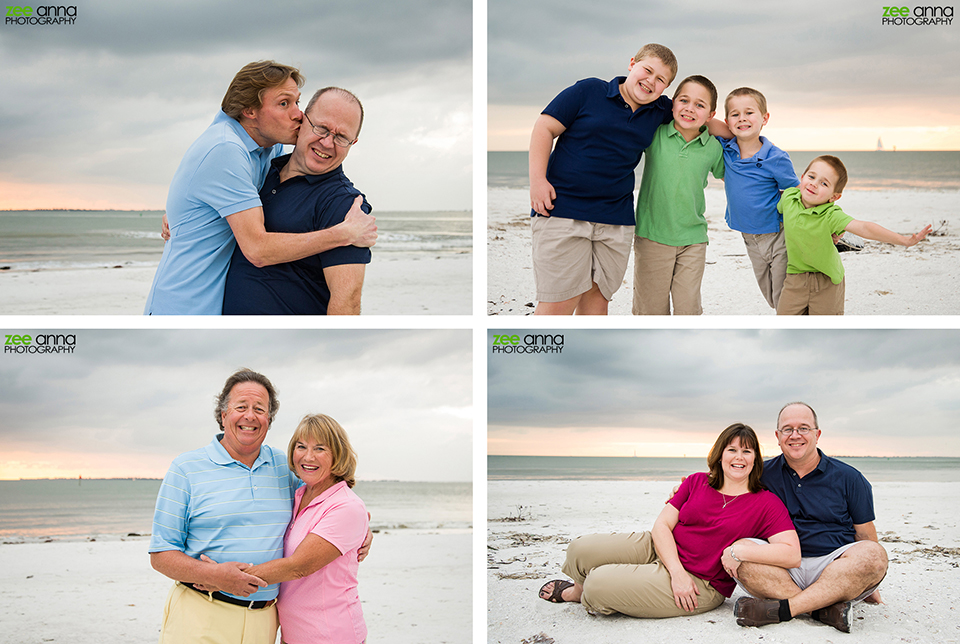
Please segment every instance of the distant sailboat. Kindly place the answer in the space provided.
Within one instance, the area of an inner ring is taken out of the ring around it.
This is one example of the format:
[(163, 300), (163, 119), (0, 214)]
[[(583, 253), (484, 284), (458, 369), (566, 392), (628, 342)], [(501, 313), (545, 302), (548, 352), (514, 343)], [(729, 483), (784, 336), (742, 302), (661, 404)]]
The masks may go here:
[(885, 150), (882, 142), (882, 138), (878, 137), (876, 151), (883, 151)]

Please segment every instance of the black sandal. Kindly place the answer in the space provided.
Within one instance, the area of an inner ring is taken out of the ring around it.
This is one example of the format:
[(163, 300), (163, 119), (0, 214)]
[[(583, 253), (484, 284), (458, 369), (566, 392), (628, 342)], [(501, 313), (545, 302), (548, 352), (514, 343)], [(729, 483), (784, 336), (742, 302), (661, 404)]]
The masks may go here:
[[(567, 580), (553, 580), (545, 583), (540, 590), (539, 596), (546, 601), (554, 603), (564, 603), (567, 601), (562, 598), (562, 592), (566, 589), (576, 585), (572, 582)], [(549, 597), (544, 597), (544, 589), (546, 585), (551, 583), (555, 584)]]

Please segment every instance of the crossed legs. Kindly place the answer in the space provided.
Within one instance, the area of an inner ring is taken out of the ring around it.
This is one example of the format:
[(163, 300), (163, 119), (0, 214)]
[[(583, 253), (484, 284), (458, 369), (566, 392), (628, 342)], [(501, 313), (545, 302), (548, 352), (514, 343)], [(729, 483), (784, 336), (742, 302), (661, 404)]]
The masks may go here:
[(788, 599), (792, 617), (845, 601), (858, 601), (867, 598), (881, 582), (887, 571), (887, 552), (876, 542), (867, 540), (855, 543), (828, 565), (814, 582), (801, 589), (785, 569), (773, 566), (746, 562), (740, 565), (737, 573), (742, 586), (753, 597), (768, 599)]

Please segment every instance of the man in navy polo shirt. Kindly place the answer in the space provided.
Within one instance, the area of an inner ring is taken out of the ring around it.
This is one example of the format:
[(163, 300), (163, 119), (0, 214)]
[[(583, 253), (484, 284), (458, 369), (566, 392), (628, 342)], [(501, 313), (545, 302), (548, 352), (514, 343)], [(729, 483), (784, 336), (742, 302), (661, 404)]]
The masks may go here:
[[(320, 90), (313, 96), (304, 113), (304, 120), (293, 153), (274, 160), (260, 193), (264, 214), (264, 225), (267, 232), (304, 233), (328, 229), (342, 222), (360, 193), (344, 174), (342, 164), (359, 135), (363, 119), (362, 104), (353, 94), (340, 88), (329, 87)], [(239, 247), (234, 251), (227, 277), (223, 305), (223, 314), (265, 315), (270, 314), (329, 315), (359, 314), (365, 266), (372, 259), (369, 248), (341, 246), (299, 260), (257, 268), (248, 259)], [(370, 213), (370, 206), (364, 199), (362, 208), (365, 213)]]
[(797, 402), (783, 406), (778, 418), (776, 435), (783, 454), (765, 462), (761, 482), (784, 502), (797, 529), (803, 557), (801, 567), (789, 570), (756, 562), (740, 562), (736, 557), (736, 544), (725, 550), (722, 562), (752, 597), (740, 597), (735, 606), (738, 625), (759, 626), (788, 620), (799, 614), (810, 613), (813, 618), (849, 633), (852, 606), (859, 601), (880, 602), (878, 587), (887, 571), (887, 555), (877, 538), (871, 486), (856, 468), (823, 454), (817, 447), (820, 431), (815, 411), (807, 403)]

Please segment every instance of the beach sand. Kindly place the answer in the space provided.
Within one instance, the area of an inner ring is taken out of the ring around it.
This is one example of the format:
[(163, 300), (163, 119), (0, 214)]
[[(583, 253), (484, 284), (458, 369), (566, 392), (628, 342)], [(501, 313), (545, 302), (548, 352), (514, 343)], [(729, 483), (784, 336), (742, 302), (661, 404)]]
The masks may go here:
[[(867, 240), (864, 251), (842, 253), (846, 274), (846, 315), (927, 315), (960, 314), (960, 218), (956, 213), (957, 192), (867, 191), (847, 190), (838, 204), (852, 217), (872, 221), (899, 233), (911, 234), (931, 223), (936, 231), (941, 221), (948, 221), (941, 236), (932, 236), (910, 249)], [(532, 315), (536, 296), (532, 266), (529, 221), (529, 198), (527, 190), (490, 188), (488, 192), (488, 279), (487, 310), (490, 315)], [(726, 201), (722, 186), (710, 185), (706, 191), (708, 235), (707, 263), (701, 289), (703, 310), (705, 315), (775, 315), (760, 293), (740, 234), (728, 228), (724, 220)], [(610, 304), (611, 315), (631, 315), (632, 300), (633, 262), (632, 253), (624, 282)]]
[[(0, 315), (57, 315), (62, 314), (141, 315), (156, 271), (156, 266), (144, 267), (98, 268), (72, 270), (0, 271)], [(472, 311), (472, 253), (428, 254), (395, 252), (378, 255), (366, 270), (362, 300), (363, 315), (469, 315)]]
[(960, 531), (960, 483), (877, 483), (873, 486), (877, 519), (875, 524), (891, 563), (880, 590), (884, 605), (859, 604), (854, 610), (854, 623), (848, 635), (803, 616), (786, 623), (753, 628), (737, 626), (732, 610), (740, 590), (715, 610), (698, 616), (655, 620), (636, 619), (624, 616), (589, 616), (579, 603), (552, 604), (538, 598), (538, 589), (548, 580), (566, 577), (560, 571), (567, 542), (582, 534), (649, 530), (676, 482), (628, 481), (491, 481), (488, 485), (488, 607), (488, 643), (574, 644), (581, 642), (738, 642), (791, 643), (822, 642), (873, 644), (878, 642), (945, 643), (960, 641)]
[[(122, 539), (0, 545), (0, 566), (4, 581), (0, 593), (5, 612), (0, 624), (0, 644), (19, 644), (47, 642), (69, 642), (73, 644), (101, 644), (105, 642), (156, 643), (159, 633), (164, 604), (172, 582), (150, 568), (146, 536)], [(376, 534), (370, 556), (360, 565), (359, 592), (369, 633), (367, 643), (415, 644), (434, 642), (461, 644), (472, 639), (470, 583), (461, 583), (471, 578), (471, 535), (467, 533), (419, 533), (412, 531), (393, 531)]]

